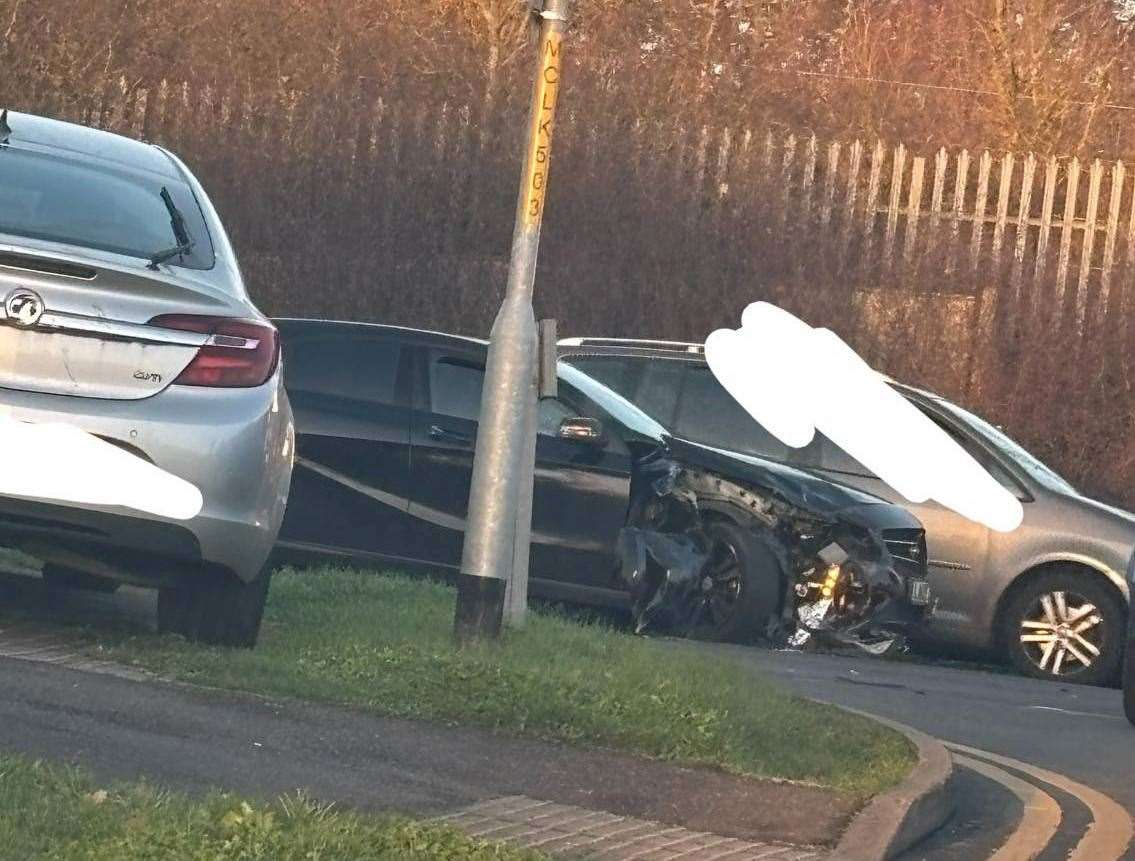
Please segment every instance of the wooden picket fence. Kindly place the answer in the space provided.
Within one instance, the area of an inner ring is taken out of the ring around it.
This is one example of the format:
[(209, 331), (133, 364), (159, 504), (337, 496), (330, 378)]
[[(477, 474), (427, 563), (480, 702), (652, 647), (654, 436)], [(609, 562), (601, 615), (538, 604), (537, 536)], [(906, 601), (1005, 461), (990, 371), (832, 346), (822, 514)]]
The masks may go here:
[[(608, 120), (568, 114), (561, 131), (562, 146), (574, 152), (575, 169), (603, 173), (605, 147), (619, 146), (644, 186), (666, 178), (689, 192), (689, 217), (706, 230), (726, 214), (763, 200), (766, 228), (787, 244), (802, 233), (823, 233), (840, 269), (861, 289), (884, 287), (971, 294), (995, 285), (1001, 301), (1050, 304), (1065, 311), (1077, 327), (1129, 308), (1125, 273), (1135, 272), (1135, 187), (1123, 162), (1083, 164), (1078, 158), (964, 150), (917, 154), (902, 143), (838, 141), (742, 128), (689, 128), (636, 121), (608, 127)], [(373, 175), (367, 161), (382, 159), (400, 169), (399, 154), (414, 153), (420, 165), (424, 157), (444, 173), (454, 174), (454, 162), (485, 155), (485, 138), (477, 110), (446, 105), (389, 105), (378, 99), (343, 98), (336, 105), (283, 97), (265, 99), (165, 82), (151, 88), (131, 88), (119, 81), (105, 84), (87, 96), (68, 99), (41, 92), (32, 107), (54, 115), (190, 149), (248, 147), (250, 138), (265, 142), (267, 159), (289, 147), (307, 147), (308, 155), (342, 163), (334, 175), (348, 192)], [(448, 202), (453, 207), (484, 205), (488, 185), (474, 176), (455, 190), (469, 199)], [(376, 230), (398, 219), (402, 204), (392, 195), (373, 211)], [(454, 249), (462, 243), (442, 236), (437, 247)], [(469, 230), (454, 216), (441, 228)], [(511, 203), (493, 216), (508, 221)]]
[[(1082, 164), (1078, 158), (1026, 154), (938, 150), (933, 156), (913, 155), (903, 143), (819, 142), (815, 137), (777, 136), (767, 131), (760, 144), (760, 169), (765, 178), (775, 177), (781, 192), (780, 225), (813, 225), (834, 231), (844, 264), (849, 250), (858, 242), (860, 267), (881, 276), (898, 271), (919, 271), (918, 261), (928, 256), (948, 274), (992, 265), (1008, 267), (1008, 282), (1014, 295), (1041, 284), (1055, 288), (1055, 302), (1071, 304), (1079, 326), (1092, 309), (1107, 310), (1119, 271), (1135, 266), (1135, 187), (1123, 162)], [(743, 131), (738, 148), (731, 130), (722, 131), (717, 145), (715, 183), (722, 199), (732, 192), (731, 160), (748, 161), (746, 151), (755, 145), (752, 131)]]
[[(559, 319), (564, 334), (696, 339), (723, 325), (734, 326), (747, 303), (766, 298), (844, 336), (875, 367), (967, 403), (1005, 427), (1072, 477), (1128, 500), (1135, 485), (1135, 447), (1128, 430), (1135, 407), (1135, 307), (1135, 182), (1128, 165), (1017, 153), (920, 148), (878, 141), (833, 141), (738, 123), (719, 128), (683, 125), (680, 107), (669, 117), (633, 117), (584, 94), (566, 99), (559, 124), (536, 298), (538, 314)], [(381, 321), (484, 336), (500, 304), (513, 221), (523, 100), (494, 106), (416, 103), (373, 92), (268, 95), (184, 84), (140, 86), (95, 82), (85, 96), (65, 96), (45, 87), (8, 91), (0, 78), (0, 104), (96, 126), (167, 145), (193, 165), (225, 218), (253, 296), (266, 313)]]

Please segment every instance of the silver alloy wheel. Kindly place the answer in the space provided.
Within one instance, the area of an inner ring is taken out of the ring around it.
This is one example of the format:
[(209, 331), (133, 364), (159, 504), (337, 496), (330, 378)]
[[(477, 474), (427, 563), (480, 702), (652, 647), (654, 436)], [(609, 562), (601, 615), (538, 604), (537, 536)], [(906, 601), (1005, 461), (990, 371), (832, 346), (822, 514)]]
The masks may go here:
[(1081, 595), (1070, 591), (1059, 590), (1040, 594), (1020, 623), (1020, 638), (1025, 654), (1041, 670), (1055, 676), (1073, 675), (1090, 667), (1100, 657), (1103, 637), (1103, 616), (1097, 607)]

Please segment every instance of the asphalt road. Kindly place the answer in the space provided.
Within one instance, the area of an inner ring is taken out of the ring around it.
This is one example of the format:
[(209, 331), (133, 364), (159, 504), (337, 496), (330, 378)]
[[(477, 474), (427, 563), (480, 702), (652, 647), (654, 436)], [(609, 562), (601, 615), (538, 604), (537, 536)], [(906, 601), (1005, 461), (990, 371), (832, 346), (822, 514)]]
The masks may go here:
[[(1003, 673), (846, 656), (767, 651), (755, 648), (674, 642), (675, 647), (705, 649), (738, 657), (745, 667), (777, 679), (803, 695), (881, 715), (915, 727), (952, 745), (960, 766), (954, 779), (959, 811), (941, 833), (909, 854), (904, 861), (964, 861), (990, 857), (1009, 840), (1032, 840), (1038, 851), (1017, 857), (1063, 860), (1079, 846), (1082, 861), (1135, 860), (1135, 849), (1100, 851), (1120, 818), (1130, 823), (1123, 809), (1135, 817), (1135, 731), (1123, 716), (1120, 691), (1041, 682)], [(302, 756), (294, 763), (281, 762), (279, 774), (248, 767), (266, 752), (253, 744), (256, 705), (240, 707), (251, 724), (225, 728), (232, 743), (215, 762), (202, 760), (202, 776), (231, 769), (233, 789), (253, 790), (250, 774), (284, 787), (300, 773), (311, 775), (316, 763), (329, 756), (340, 770), (327, 781), (357, 780), (359, 792), (386, 783), (420, 813), (483, 797), (487, 789), (472, 782), (448, 786), (442, 770), (421, 785), (400, 784), (398, 756), (391, 755), (392, 776), (366, 770), (386, 767), (372, 762), (355, 775), (341, 756), (359, 749), (353, 741), (307, 751), (301, 734), (278, 740), (279, 745), (296, 744)], [(7, 701), (0, 712), (0, 745), (68, 756), (66, 730), (54, 735), (36, 708), (60, 694), (37, 689), (36, 675), (0, 660), (0, 682)], [(54, 603), (50, 610), (95, 624), (152, 624), (153, 603), (149, 593), (125, 588), (113, 596), (76, 593)], [(119, 714), (114, 693), (121, 681), (82, 673), (59, 684), (88, 686), (93, 696), (109, 695), (101, 724)], [(42, 618), (42, 589), (0, 582), (0, 596)], [(111, 772), (146, 770), (131, 754), (102, 763)], [(64, 709), (50, 719), (76, 728), (93, 717)], [(1094, 840), (1086, 854), (1082, 842), (1095, 821)], [(146, 739), (146, 728), (125, 725), (123, 733), (138, 732)], [(206, 704), (194, 701), (188, 720)], [(146, 715), (145, 695), (139, 695), (138, 708)], [(1106, 808), (1114, 799), (1120, 816)], [(175, 745), (180, 729), (170, 731)]]
[[(1105, 794), (1135, 816), (1135, 729), (1124, 718), (1120, 691), (1038, 681), (1007, 674), (886, 661), (866, 657), (777, 652), (721, 645), (705, 645), (708, 649), (735, 654), (753, 669), (772, 676), (802, 695), (878, 714), (919, 729), (942, 740), (1044, 769)], [(1003, 786), (964, 767), (958, 771), (960, 810), (942, 836), (909, 857), (942, 859), (987, 857), (1021, 819), (1021, 803)], [(1019, 767), (1002, 763), (999, 767), (1049, 794), (1061, 808), (1061, 823), (1040, 858), (1065, 858), (1085, 833), (1092, 816), (1081, 791), (1069, 791), (1021, 771)], [(1135, 861), (1135, 847), (1128, 850), (1121, 857)]]

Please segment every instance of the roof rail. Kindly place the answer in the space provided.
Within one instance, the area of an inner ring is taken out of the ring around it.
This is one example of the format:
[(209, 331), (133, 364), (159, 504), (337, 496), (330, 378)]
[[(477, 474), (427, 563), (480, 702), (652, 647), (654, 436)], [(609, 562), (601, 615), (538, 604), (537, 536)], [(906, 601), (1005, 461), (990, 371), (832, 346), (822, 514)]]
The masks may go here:
[(698, 354), (704, 353), (704, 345), (690, 342), (667, 341), (661, 340), (609, 338), (565, 338), (558, 341), (559, 346), (566, 347), (626, 347)]

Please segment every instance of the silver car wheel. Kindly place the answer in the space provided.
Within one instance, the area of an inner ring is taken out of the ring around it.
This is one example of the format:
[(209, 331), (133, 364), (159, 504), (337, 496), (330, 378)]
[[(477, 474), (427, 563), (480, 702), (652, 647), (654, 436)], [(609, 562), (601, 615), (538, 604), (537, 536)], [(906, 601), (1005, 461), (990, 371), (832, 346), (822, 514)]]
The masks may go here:
[(1055, 676), (1075, 674), (1091, 667), (1100, 656), (1103, 643), (1103, 616), (1097, 607), (1081, 595), (1070, 591), (1052, 591), (1040, 595), (1020, 623), (1020, 639), (1025, 653), (1038, 669)]

